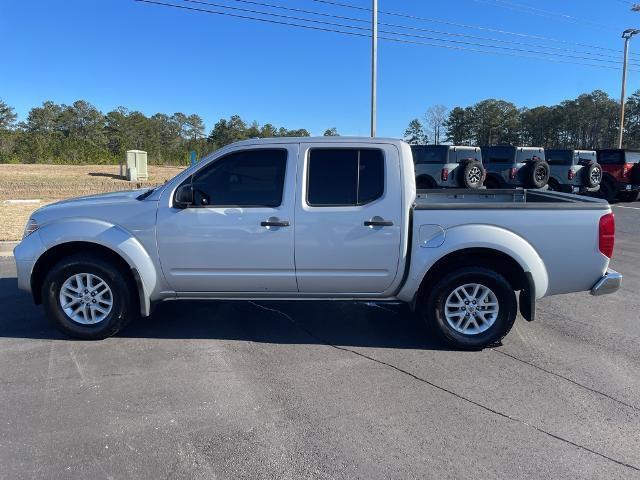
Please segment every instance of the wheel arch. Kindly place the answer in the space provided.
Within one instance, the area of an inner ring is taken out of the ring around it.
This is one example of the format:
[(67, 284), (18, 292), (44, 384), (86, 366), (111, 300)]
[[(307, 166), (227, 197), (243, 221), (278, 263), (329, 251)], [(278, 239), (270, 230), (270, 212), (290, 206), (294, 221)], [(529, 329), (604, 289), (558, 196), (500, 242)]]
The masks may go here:
[(519, 290), (533, 302), (547, 293), (549, 283), (548, 274), (543, 261), (535, 250), (526, 240), (512, 232), (500, 227), (481, 225), (466, 225), (445, 230), (444, 244), (437, 248), (443, 250), (434, 256), (434, 249), (417, 246), (408, 280), (398, 295), (401, 300), (409, 301), (415, 304), (422, 295), (445, 271), (464, 266), (482, 266), (502, 273), (515, 290)]
[[(137, 298), (142, 316), (149, 316), (151, 309), (151, 296), (158, 286), (158, 274), (153, 262), (140, 242), (128, 232), (120, 227), (97, 221), (84, 221), (77, 219), (71, 222), (61, 222), (44, 226), (37, 232), (45, 246), (45, 250), (33, 263), (30, 280), (32, 296), (37, 304), (41, 303), (41, 288), (47, 271), (58, 261), (68, 255), (83, 252), (95, 254), (108, 259), (120, 267), (125, 274), (129, 275), (137, 291)], [(70, 232), (82, 232), (81, 236), (70, 234)]]
[(483, 182), (486, 186), (487, 181), (492, 182), (494, 182), (498, 184), (498, 188), (503, 188), (506, 184), (506, 183), (500, 174), (493, 172), (487, 171), (485, 177), (484, 182)]
[(437, 183), (435, 179), (430, 175), (425, 173), (420, 173), (422, 174), (417, 175), (415, 180), (416, 182), (416, 188), (419, 188), (418, 185), (421, 181), (423, 181), (429, 185), (427, 188), (435, 188), (437, 187)]

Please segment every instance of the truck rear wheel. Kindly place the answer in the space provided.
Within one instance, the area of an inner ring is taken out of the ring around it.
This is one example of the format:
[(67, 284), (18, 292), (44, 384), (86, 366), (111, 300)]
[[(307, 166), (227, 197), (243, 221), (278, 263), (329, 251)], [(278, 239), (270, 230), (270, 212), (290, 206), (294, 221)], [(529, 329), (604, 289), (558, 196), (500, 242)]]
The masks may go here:
[(445, 342), (454, 347), (469, 350), (481, 349), (499, 342), (512, 328), (517, 312), (517, 303), (513, 288), (500, 273), (481, 267), (464, 267), (450, 273), (437, 282), (429, 291), (424, 306), (427, 323)]
[(61, 260), (50, 270), (43, 283), (42, 296), (45, 311), (50, 321), (59, 329), (70, 336), (82, 339), (103, 339), (113, 335), (123, 328), (130, 319), (136, 315), (136, 307), (133, 295), (132, 283), (126, 274), (97, 255), (77, 254)]

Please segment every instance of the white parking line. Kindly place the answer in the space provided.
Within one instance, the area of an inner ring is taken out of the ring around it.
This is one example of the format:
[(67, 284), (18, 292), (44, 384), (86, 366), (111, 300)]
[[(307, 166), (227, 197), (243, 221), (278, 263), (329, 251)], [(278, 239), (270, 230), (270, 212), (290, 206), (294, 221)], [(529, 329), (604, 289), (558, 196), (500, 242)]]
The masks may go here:
[(613, 205), (614, 207), (621, 208), (633, 209), (640, 210), (640, 207), (621, 206), (619, 205)]

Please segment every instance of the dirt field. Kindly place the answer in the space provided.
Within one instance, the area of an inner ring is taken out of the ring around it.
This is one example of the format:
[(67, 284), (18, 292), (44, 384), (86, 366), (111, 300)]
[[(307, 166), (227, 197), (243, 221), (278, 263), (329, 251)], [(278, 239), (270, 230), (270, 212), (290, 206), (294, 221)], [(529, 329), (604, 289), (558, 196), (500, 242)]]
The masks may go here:
[[(119, 167), (115, 165), (88, 165), (80, 166), (58, 165), (16, 165), (0, 164), (0, 240), (17, 240), (21, 238), (24, 226), (30, 214), (42, 205), (66, 198), (105, 192), (152, 186), (162, 183), (179, 173), (183, 167), (149, 166), (149, 181), (132, 183), (119, 177)], [(38, 199), (41, 203), (25, 205), (5, 204), (6, 200), (23, 200), (26, 199)]]

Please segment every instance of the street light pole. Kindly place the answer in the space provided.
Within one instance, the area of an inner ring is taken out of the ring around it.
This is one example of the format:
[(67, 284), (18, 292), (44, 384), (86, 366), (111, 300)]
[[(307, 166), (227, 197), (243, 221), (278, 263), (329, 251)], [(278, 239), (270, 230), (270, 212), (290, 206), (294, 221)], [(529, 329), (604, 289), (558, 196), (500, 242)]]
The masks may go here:
[(371, 65), (372, 69), (371, 76), (371, 137), (376, 137), (377, 98), (377, 47), (378, 25), (378, 0), (372, 0), (372, 58)]
[(624, 40), (624, 57), (623, 62), (622, 85), (621, 91), (620, 114), (620, 122), (618, 142), (618, 148), (622, 149), (623, 145), (623, 136), (624, 128), (625, 110), (626, 88), (626, 81), (628, 60), (629, 42), (632, 37), (640, 32), (640, 30), (634, 29), (628, 29), (623, 32), (622, 37)]

